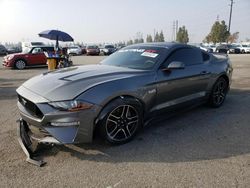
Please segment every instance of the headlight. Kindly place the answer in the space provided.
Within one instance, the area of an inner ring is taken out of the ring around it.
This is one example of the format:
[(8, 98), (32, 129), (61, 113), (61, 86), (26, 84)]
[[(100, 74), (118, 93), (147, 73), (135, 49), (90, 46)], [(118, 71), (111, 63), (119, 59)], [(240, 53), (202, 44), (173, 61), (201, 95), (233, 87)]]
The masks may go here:
[(84, 101), (76, 100), (72, 100), (74, 101), (62, 101), (49, 103), (47, 103), (51, 106), (57, 109), (64, 111), (72, 111), (70, 112), (77, 111), (86, 109), (90, 109), (93, 105), (93, 104), (88, 103)]
[(7, 58), (7, 60), (10, 60), (14, 58), (14, 55), (9, 55)]

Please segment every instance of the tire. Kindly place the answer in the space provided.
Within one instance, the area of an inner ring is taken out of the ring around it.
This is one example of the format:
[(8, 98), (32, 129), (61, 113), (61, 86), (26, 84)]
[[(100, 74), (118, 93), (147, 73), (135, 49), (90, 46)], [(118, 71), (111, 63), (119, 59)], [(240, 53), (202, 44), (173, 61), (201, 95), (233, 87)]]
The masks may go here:
[(241, 53), (245, 53), (245, 49), (244, 51), (243, 49)]
[(136, 101), (132, 99), (126, 100), (128, 99), (116, 99), (106, 106), (107, 112), (104, 118), (100, 121), (99, 128), (99, 132), (101, 137), (107, 142), (113, 144), (123, 144), (129, 142), (135, 136), (142, 124), (142, 114), (141, 105)]
[(17, 60), (15, 63), (15, 68), (19, 70), (21, 70), (25, 68), (26, 66), (26, 62), (23, 60)]
[(217, 108), (221, 106), (224, 102), (226, 98), (227, 93), (229, 88), (229, 84), (225, 78), (221, 77), (215, 82), (215, 83), (213, 87), (212, 91), (209, 98), (209, 105), (212, 107)]

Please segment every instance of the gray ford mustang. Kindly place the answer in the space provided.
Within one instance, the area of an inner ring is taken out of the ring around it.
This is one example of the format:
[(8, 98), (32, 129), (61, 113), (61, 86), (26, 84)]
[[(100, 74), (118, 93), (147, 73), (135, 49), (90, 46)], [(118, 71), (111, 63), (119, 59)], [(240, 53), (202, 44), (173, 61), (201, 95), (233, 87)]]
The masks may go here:
[(210, 54), (195, 47), (183, 44), (173, 43), (150, 43), (148, 44), (140, 44), (129, 46), (120, 50), (96, 65), (90, 65), (67, 68), (45, 73), (34, 77), (27, 81), (17, 89), (18, 99), (18, 106), (21, 116), (18, 126), (19, 141), (28, 158), (31, 158), (31, 147), (34, 140), (40, 143), (61, 144), (86, 143), (91, 142), (95, 131), (98, 130), (103, 139), (111, 143), (118, 144), (125, 143), (132, 139), (141, 127), (151, 120), (160, 117), (160, 115), (167, 116), (173, 112), (186, 108), (192, 105), (206, 102), (213, 107), (218, 107), (222, 105), (229, 89), (233, 70), (230, 61), (226, 56)]

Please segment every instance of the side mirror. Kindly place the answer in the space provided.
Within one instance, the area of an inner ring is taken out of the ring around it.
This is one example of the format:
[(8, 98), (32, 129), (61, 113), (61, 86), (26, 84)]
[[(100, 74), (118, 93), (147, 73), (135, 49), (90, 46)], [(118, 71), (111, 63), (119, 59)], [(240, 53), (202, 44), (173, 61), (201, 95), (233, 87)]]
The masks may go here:
[(184, 69), (185, 68), (185, 64), (182, 62), (176, 61), (174, 61), (170, 63), (167, 68), (170, 69)]

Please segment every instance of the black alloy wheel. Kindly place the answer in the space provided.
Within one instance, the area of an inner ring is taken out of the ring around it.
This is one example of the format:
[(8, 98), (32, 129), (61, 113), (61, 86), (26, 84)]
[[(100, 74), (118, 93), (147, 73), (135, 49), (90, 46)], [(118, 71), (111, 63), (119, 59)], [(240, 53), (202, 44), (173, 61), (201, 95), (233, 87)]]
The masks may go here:
[(220, 77), (216, 82), (214, 86), (213, 87), (212, 94), (211, 92), (210, 99), (210, 103), (212, 107), (220, 107), (223, 103), (225, 101), (226, 95), (228, 91), (228, 82), (222, 77)]
[(108, 142), (112, 144), (121, 144), (125, 143), (129, 141), (134, 137), (141, 126), (142, 118), (141, 111), (139, 106), (133, 103), (127, 102), (121, 101), (123, 100), (119, 100), (114, 103), (110, 105), (111, 107), (109, 111), (105, 117), (102, 121), (100, 129), (101, 136)]

